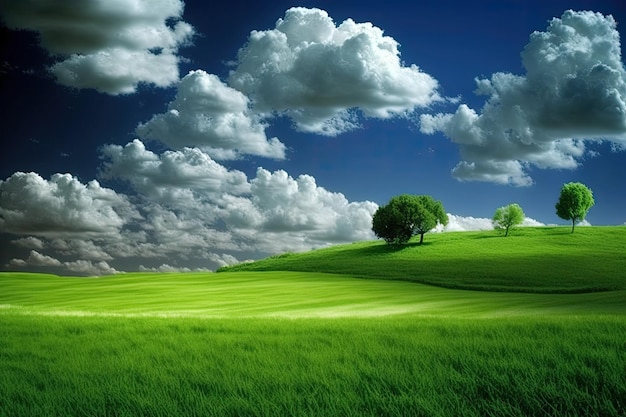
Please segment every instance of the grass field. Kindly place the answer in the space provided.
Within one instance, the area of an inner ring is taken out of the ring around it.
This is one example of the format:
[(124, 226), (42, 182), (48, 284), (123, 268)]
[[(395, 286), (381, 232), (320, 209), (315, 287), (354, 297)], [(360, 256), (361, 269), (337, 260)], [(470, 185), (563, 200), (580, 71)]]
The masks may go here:
[(288, 253), (252, 263), (237, 265), (224, 269), (230, 271), (244, 271), (281, 270), (340, 273), (358, 276), (406, 280), (452, 288), (498, 291), (545, 292), (581, 292), (626, 289), (626, 227), (578, 227), (573, 235), (567, 227), (518, 228), (511, 231), (509, 236), (504, 239), (502, 231), (492, 231), (427, 234), (423, 245), (412, 243), (398, 247), (389, 246), (382, 241), (360, 242), (348, 245), (340, 245), (304, 253)]
[[(391, 250), (374, 241), (341, 246), (303, 254), (291, 254), (244, 266), (249, 269), (276, 267), (273, 271), (237, 271), (230, 267), (226, 273), (128, 274), (98, 278), (59, 277), (41, 274), (0, 273), (0, 416), (486, 416), (626, 416), (626, 297), (624, 270), (610, 264), (623, 262), (625, 228), (577, 228), (575, 235), (561, 234), (561, 229), (518, 229), (505, 239), (486, 231), (484, 241), (499, 241), (498, 246), (479, 242), (480, 234), (466, 232), (427, 236), (428, 245)], [(559, 264), (568, 275), (583, 269), (568, 279), (552, 267), (537, 277), (527, 272), (527, 256), (546, 266), (535, 246), (542, 246), (545, 258), (564, 256), (569, 244), (572, 262)], [(470, 291), (410, 282), (417, 280), (445, 279), (432, 271), (457, 271), (447, 278), (468, 287), (499, 291)], [(472, 254), (490, 253), (495, 259), (499, 249), (509, 262), (494, 261), (503, 269), (499, 281), (493, 263), (477, 262), (467, 269)], [(591, 257), (578, 247), (582, 244), (598, 248)], [(321, 271), (311, 271), (316, 261)], [(337, 261), (336, 272), (329, 269)]]

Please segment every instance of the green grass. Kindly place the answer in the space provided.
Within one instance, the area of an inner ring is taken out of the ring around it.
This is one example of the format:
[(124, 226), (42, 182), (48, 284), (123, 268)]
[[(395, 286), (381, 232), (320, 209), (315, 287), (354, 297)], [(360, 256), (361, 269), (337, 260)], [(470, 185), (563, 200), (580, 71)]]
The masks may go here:
[[(626, 296), (624, 265), (626, 228), (622, 227), (578, 228), (572, 236), (564, 228), (518, 229), (505, 239), (492, 232), (427, 235), (427, 243), (394, 250), (378, 242), (364, 242), (300, 254), (289, 254), (232, 268), (227, 273), (127, 274), (97, 278), (62, 277), (42, 274), (0, 273), (0, 417), (43, 416), (588, 416), (626, 416)], [(445, 286), (499, 291), (468, 291)]]
[(623, 317), (559, 317), (468, 319), (453, 317), (432, 317), (313, 319), (239, 319), (83, 317), (61, 317), (3, 314), (0, 330), (0, 416), (10, 416), (326, 416), (621, 416), (626, 412), (625, 358), (624, 341), (626, 336)]
[(548, 294), (485, 292), (448, 289), (409, 282), (372, 279), (362, 279), (336, 274), (280, 271), (274, 272), (244, 272), (223, 273), (148, 274), (142, 273), (93, 278), (60, 277), (43, 274), (22, 274), (0, 273), (0, 311), (28, 314), (69, 315), (184, 316), (223, 318), (242, 317), (352, 317), (397, 315), (408, 314), (473, 317), (550, 314), (626, 314), (626, 290), (575, 294)]
[(222, 269), (226, 271), (276, 271), (280, 270), (341, 273), (356, 276), (411, 281), (451, 288), (496, 291), (543, 292), (569, 293), (626, 289), (626, 227), (578, 227), (573, 235), (567, 227), (520, 228), (512, 230), (506, 239), (500, 231), (465, 232), (434, 234), (427, 234), (423, 246), (412, 242), (405, 246), (393, 247), (387, 245), (382, 241), (371, 241), (331, 247), (304, 253), (292, 253), (280, 255), (256, 262), (238, 265)]

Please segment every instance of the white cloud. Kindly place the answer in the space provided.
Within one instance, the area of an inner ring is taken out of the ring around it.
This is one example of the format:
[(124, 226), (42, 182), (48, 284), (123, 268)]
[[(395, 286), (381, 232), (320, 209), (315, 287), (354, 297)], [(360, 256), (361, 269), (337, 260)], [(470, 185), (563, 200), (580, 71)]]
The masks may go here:
[(49, 256), (42, 254), (35, 250), (31, 250), (28, 258), (24, 260), (20, 259), (12, 259), (9, 263), (10, 266), (24, 267), (27, 266), (38, 266), (53, 267), (60, 266), (62, 263), (58, 260)]
[[(473, 231), (492, 230), (494, 229), (492, 221), (490, 218), (484, 218), (468, 216), (460, 216), (448, 213), (449, 223), (445, 226), (438, 225), (433, 231), (436, 232), (452, 232)], [(526, 217), (520, 225), (522, 227), (537, 227), (544, 226), (546, 225), (532, 218)]]
[(532, 218), (526, 217), (520, 226), (525, 227), (539, 227), (546, 226), (545, 224)]
[(151, 120), (138, 126), (136, 130), (140, 138), (158, 140), (171, 148), (196, 147), (201, 149), (217, 159), (233, 159), (245, 154), (281, 159), (285, 159), (285, 146), (276, 138), (268, 139), (265, 134), (266, 125), (262, 123), (258, 116), (253, 115), (249, 109), (249, 100), (245, 95), (221, 82), (217, 76), (199, 70), (191, 72), (180, 81), (176, 98), (169, 104), (167, 113), (155, 115)]
[(620, 40), (613, 17), (591, 12), (576, 12), (569, 10), (562, 17), (553, 19), (545, 32), (534, 32), (522, 53), (526, 76), (518, 76), (507, 73), (494, 73), (490, 79), (477, 79), (477, 93), (489, 97), (480, 114), (462, 103), (454, 114), (421, 115), (421, 132), (429, 134), (440, 131), (458, 144), (462, 160), (453, 170), (453, 175), (460, 180), (483, 181), (524, 186), (532, 184), (532, 180), (527, 171), (531, 165), (539, 168), (575, 169), (586, 152), (585, 140), (609, 140), (621, 146), (626, 142), (626, 71), (621, 61)]
[(64, 262), (62, 266), (64, 269), (81, 275), (93, 276), (110, 275), (116, 274), (120, 272), (110, 266), (104, 261), (97, 262), (93, 262), (88, 260), (76, 260), (78, 261)]
[(282, 170), (271, 173), (263, 168), (259, 168), (255, 179), (251, 180), (252, 202), (255, 208), (260, 212), (264, 222), (261, 227), (264, 232), (282, 232), (295, 231), (303, 234), (306, 239), (317, 240), (321, 242), (344, 241), (351, 241), (372, 238), (371, 225), (372, 215), (378, 207), (375, 203), (367, 201), (350, 204), (343, 194), (330, 192), (322, 187), (317, 186), (315, 179), (308, 175), (302, 175), (295, 179)]
[[(135, 140), (124, 147), (112, 145), (103, 148), (104, 161), (102, 177), (127, 180), (143, 198), (142, 208), (145, 219), (143, 227), (158, 243), (184, 241), (176, 244), (177, 248), (202, 247), (219, 244), (206, 236), (218, 236), (224, 250), (239, 247), (275, 253), (279, 240), (290, 234), (294, 235), (298, 248), (309, 248), (337, 241), (351, 241), (371, 238), (371, 216), (378, 206), (371, 202), (349, 202), (343, 194), (330, 192), (318, 186), (312, 176), (302, 175), (295, 179), (282, 170), (271, 172), (259, 167), (255, 178), (249, 181), (244, 173), (226, 168), (213, 160), (199, 149), (186, 148), (181, 151), (168, 151), (158, 155), (146, 149), (141, 141)], [(270, 241), (260, 236), (264, 233), (274, 234)]]
[(169, 273), (192, 272), (192, 271), (197, 272), (212, 272), (207, 269), (197, 268), (192, 270), (192, 269), (185, 267), (178, 267), (172, 266), (168, 264), (163, 264), (157, 267), (145, 267), (144, 265), (140, 265), (138, 269), (141, 272), (148, 272)]
[(228, 254), (220, 254), (222, 255), (214, 254), (210, 254), (209, 259), (220, 267), (225, 266), (234, 265), (240, 263), (240, 262), (235, 256)]
[(178, 270), (213, 269), (245, 259), (257, 258), (285, 251), (303, 251), (336, 243), (373, 239), (370, 220), (378, 205), (371, 202), (349, 202), (343, 194), (329, 191), (318, 185), (312, 176), (304, 175), (294, 178), (281, 170), (273, 172), (260, 168), (250, 181), (244, 173), (224, 167), (197, 148), (189, 148), (157, 154), (147, 150), (141, 141), (136, 140), (123, 147), (110, 145), (103, 148), (104, 161), (101, 170), (103, 178), (126, 181), (133, 189), (133, 198), (118, 194), (94, 181), (84, 184), (68, 174), (57, 174), (47, 181), (33, 173), (17, 173), (0, 183), (0, 231), (28, 236), (14, 241), (14, 247), (38, 250), (26, 259), (14, 259), (9, 266), (45, 268), (46, 264), (56, 272), (65, 271), (74, 274), (98, 275), (136, 269), (138, 264), (153, 268), (157, 265), (169, 265)]
[(80, 88), (91, 88), (110, 94), (124, 94), (134, 92), (140, 83), (148, 83), (163, 87), (171, 85), (178, 80), (178, 62), (177, 49), (188, 42), (194, 33), (193, 27), (181, 20), (184, 4), (181, 0), (98, 0), (71, 2), (52, 0), (1, 1), (0, 6), (6, 24), (13, 29), (24, 29), (38, 32), (42, 46), (52, 54), (65, 57), (51, 67), (51, 71), (62, 85)]
[(178, 59), (173, 53), (163, 53), (156, 55), (148, 51), (130, 51), (119, 48), (110, 48), (90, 55), (81, 55), (75, 54), (63, 61), (52, 66), (51, 71), (59, 83), (70, 87), (81, 88), (93, 88), (99, 91), (113, 95), (134, 93), (139, 82), (153, 84), (158, 87), (168, 87), (178, 81)]
[(118, 194), (113, 190), (101, 187), (95, 179), (85, 185), (69, 174), (54, 174), (49, 181), (42, 178), (37, 174), (17, 172), (7, 179), (0, 182), (0, 231), (26, 235), (57, 237), (80, 236), (84, 238), (92, 235), (115, 234), (127, 222), (137, 217), (138, 213), (133, 209), (126, 197)]
[(62, 262), (52, 257), (40, 253), (32, 249), (27, 259), (13, 259), (6, 265), (10, 267), (27, 268), (53, 268), (53, 270), (61, 270), (65, 272), (76, 273), (80, 275), (98, 276), (115, 274), (120, 272), (109, 266), (106, 262), (102, 261), (94, 263), (88, 260), (79, 260), (66, 262)]
[(445, 227), (438, 226), (437, 231), (449, 232), (468, 231), (493, 230), (493, 225), (491, 219), (485, 218), (479, 218), (468, 216), (459, 216), (448, 213), (448, 223)]
[(437, 92), (438, 82), (414, 65), (407, 67), (401, 62), (398, 42), (370, 23), (355, 23), (351, 18), (337, 26), (324, 10), (295, 7), (286, 11), (284, 18), (278, 19), (274, 30), (252, 31), (246, 45), (240, 49), (235, 69), (230, 74), (229, 85), (251, 97), (258, 112), (285, 114), (293, 120), (299, 130), (332, 136), (358, 127), (357, 109), (368, 117), (385, 119), (404, 115), (441, 99)]
[(209, 155), (196, 148), (184, 148), (179, 151), (167, 151), (160, 155), (147, 150), (142, 142), (137, 139), (123, 147), (116, 145), (107, 145), (102, 148), (102, 153), (105, 159), (101, 172), (101, 176), (106, 179), (119, 178), (127, 180), (140, 192), (154, 197), (159, 196), (159, 200), (167, 199), (173, 199), (180, 196), (167, 197), (174, 190), (188, 189), (215, 196), (225, 193), (238, 195), (249, 192), (250, 188), (246, 175), (240, 171), (228, 169), (211, 159)]

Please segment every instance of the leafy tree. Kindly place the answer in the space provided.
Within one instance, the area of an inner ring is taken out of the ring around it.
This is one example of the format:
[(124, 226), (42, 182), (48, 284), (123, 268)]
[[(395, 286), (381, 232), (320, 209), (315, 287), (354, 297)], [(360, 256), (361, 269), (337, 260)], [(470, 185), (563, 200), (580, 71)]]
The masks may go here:
[(561, 190), (559, 199), (555, 206), (557, 215), (564, 220), (572, 220), (572, 226), (571, 233), (574, 233), (574, 227), (576, 223), (582, 221), (585, 217), (588, 211), (595, 204), (592, 192), (588, 187), (581, 183), (577, 182), (571, 182), (564, 185)]
[(423, 241), (424, 234), (436, 227), (438, 222), (444, 225), (448, 224), (448, 218), (441, 202), (433, 199), (432, 197), (424, 195), (419, 196), (404, 194), (392, 198), (386, 205), (380, 207), (373, 216), (372, 229), (377, 236), (384, 239), (389, 244), (405, 244), (413, 235), (420, 234), (420, 243), (424, 242)]
[(522, 223), (525, 217), (525, 215), (521, 207), (518, 204), (514, 203), (503, 207), (497, 208), (494, 215), (492, 220), (493, 224), (496, 229), (505, 229), (505, 237), (508, 236), (509, 229), (514, 226), (518, 225)]

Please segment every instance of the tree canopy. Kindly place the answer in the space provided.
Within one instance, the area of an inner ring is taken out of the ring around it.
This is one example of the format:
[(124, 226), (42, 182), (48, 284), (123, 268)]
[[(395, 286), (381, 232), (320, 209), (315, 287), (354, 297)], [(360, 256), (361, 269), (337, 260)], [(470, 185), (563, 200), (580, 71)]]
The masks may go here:
[(508, 236), (509, 229), (512, 227), (520, 224), (524, 221), (525, 215), (521, 207), (518, 204), (514, 203), (506, 206), (500, 207), (496, 210), (492, 220), (493, 224), (496, 229), (505, 229), (505, 237)]
[(579, 182), (571, 182), (563, 185), (560, 194), (559, 199), (555, 206), (557, 215), (564, 220), (572, 220), (572, 227), (571, 232), (574, 233), (574, 227), (576, 223), (582, 221), (585, 217), (588, 211), (595, 203), (591, 189)]
[(424, 234), (436, 227), (438, 223), (445, 225), (448, 223), (448, 218), (441, 202), (426, 195), (413, 195), (403, 194), (392, 198), (387, 204), (380, 207), (373, 216), (372, 229), (377, 236), (384, 239), (389, 244), (404, 244), (414, 235), (420, 234), (420, 243), (422, 243)]

